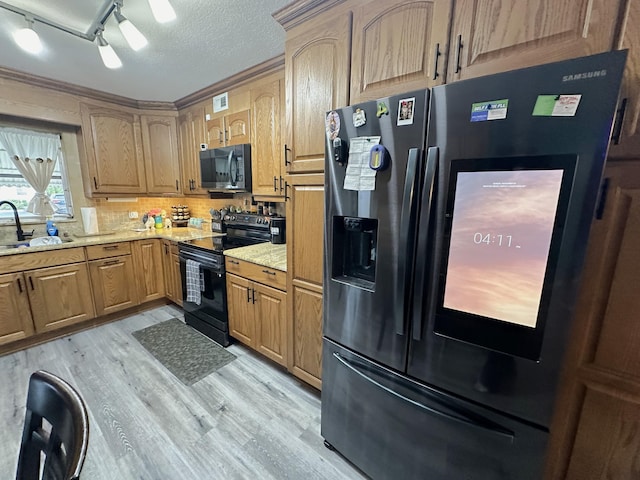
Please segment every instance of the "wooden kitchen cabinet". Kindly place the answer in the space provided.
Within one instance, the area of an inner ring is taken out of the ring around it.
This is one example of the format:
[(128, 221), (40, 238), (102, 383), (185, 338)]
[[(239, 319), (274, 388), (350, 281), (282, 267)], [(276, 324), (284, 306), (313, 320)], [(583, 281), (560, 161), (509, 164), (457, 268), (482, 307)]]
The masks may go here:
[(179, 156), (182, 175), (182, 190), (184, 195), (207, 195), (207, 190), (201, 186), (200, 160), (199, 156), (200, 148), (200, 144), (207, 144), (207, 138), (205, 124), (205, 110), (203, 106), (198, 105), (188, 109), (180, 114), (178, 118), (178, 134)]
[[(284, 280), (284, 272), (235, 259), (227, 257), (225, 262), (228, 266), (226, 275), (228, 308), (229, 328), (231, 336), (261, 353), (272, 360), (284, 366), (287, 366), (286, 303), (287, 295), (277, 277), (279, 273)], [(272, 279), (276, 279), (269, 285), (256, 281), (256, 277), (263, 282)], [(239, 276), (229, 271), (236, 271), (246, 276)]]
[(581, 289), (578, 298), (570, 344), (552, 425), (546, 478), (556, 480), (590, 480), (609, 478), (619, 480), (638, 479), (638, 455), (640, 451), (640, 329), (637, 313), (640, 309), (640, 296), (636, 293), (640, 281), (640, 250), (637, 245), (640, 234), (640, 160), (630, 161), (609, 162), (604, 177), (608, 183), (604, 208), (600, 219), (595, 219), (591, 231)]
[(144, 167), (146, 175), (146, 189), (148, 193), (170, 194), (182, 194), (182, 187), (180, 179), (180, 169), (178, 157), (178, 146), (176, 120), (174, 116), (152, 115), (141, 115), (144, 162)]
[(135, 283), (138, 289), (138, 298), (140, 303), (143, 303), (165, 297), (165, 289), (164, 270), (163, 266), (164, 260), (162, 252), (162, 241), (158, 239), (146, 239), (132, 242), (132, 252), (135, 268)]
[(321, 173), (310, 175), (289, 175), (290, 199), (287, 203), (287, 281), (288, 303), (287, 309), (289, 321), (288, 329), (289, 371), (301, 379), (319, 389), (321, 388), (322, 356), (322, 319), (324, 212), (324, 177)]
[(320, 172), (324, 171), (325, 137), (325, 115), (327, 111), (347, 105), (349, 101), (349, 87), (350, 79), (349, 70), (351, 54), (351, 13), (347, 12), (343, 14), (320, 15), (309, 21), (288, 31), (285, 44), (286, 121), (285, 161), (288, 173)]
[(104, 315), (128, 308), (139, 304), (137, 287), (131, 288), (131, 280), (135, 279), (133, 259), (131, 255), (131, 242), (115, 242), (113, 243), (86, 247), (87, 256), (91, 278), (91, 283), (97, 316)]
[(628, 57), (620, 95), (621, 101), (620, 108), (624, 113), (623, 121), (614, 131), (609, 156), (615, 158), (640, 158), (640, 26), (640, 0), (629, 0), (623, 17), (621, 38), (619, 48), (624, 49), (629, 49)]
[(46, 332), (84, 321), (95, 317), (89, 280), (89, 276), (86, 263), (77, 263), (28, 271), (24, 274), (27, 285), (29, 298), (36, 333)]
[(366, 3), (358, 2), (359, 6), (353, 9), (353, 27), (351, 65), (351, 84), (350, 103), (354, 105), (358, 103), (391, 95), (405, 91), (428, 88), (444, 83), (446, 56), (448, 51), (450, 18), (452, 5), (452, 0), (431, 0), (408, 2), (404, 0), (383, 1), (373, 1)]
[(284, 81), (280, 79), (252, 88), (250, 92), (252, 132), (252, 194), (257, 195), (284, 196), (284, 181), (283, 144), (281, 138), (281, 126), (283, 117)]
[(234, 113), (230, 113), (207, 120), (206, 124), (208, 137), (208, 148), (213, 148), (248, 143), (251, 141), (250, 132), (250, 110), (243, 110)]
[(28, 253), (4, 257), (0, 266), (0, 345), (7, 344), (34, 334), (52, 331), (60, 328), (94, 318), (95, 314), (91, 293), (84, 248), (70, 248), (57, 251), (55, 256), (48, 252)]
[(165, 292), (165, 296), (172, 301), (182, 307), (183, 299), (180, 265), (179, 259), (177, 243), (166, 240), (162, 240), (162, 251), (164, 271)]
[(140, 194), (146, 192), (146, 183), (142, 144), (140, 120), (139, 115), (110, 108), (81, 104), (82, 134), (86, 156), (86, 162), (80, 162), (83, 172), (85, 192), (88, 196), (95, 194)]
[(474, 0), (460, 0), (455, 3), (451, 33), (447, 74), (448, 82), (609, 51), (615, 48), (617, 25), (621, 6), (624, 0), (577, 0), (573, 1), (541, 0), (524, 2), (519, 0), (482, 1)]
[(0, 345), (28, 337), (34, 333), (34, 328), (28, 298), (27, 285), (22, 272), (0, 275)]

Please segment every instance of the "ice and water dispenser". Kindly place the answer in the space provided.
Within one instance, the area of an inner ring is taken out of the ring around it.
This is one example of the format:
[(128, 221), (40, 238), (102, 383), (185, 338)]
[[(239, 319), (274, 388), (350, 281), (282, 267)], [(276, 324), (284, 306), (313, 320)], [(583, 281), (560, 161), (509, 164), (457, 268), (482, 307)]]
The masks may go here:
[(375, 284), (376, 254), (378, 219), (340, 216), (333, 216), (332, 278), (338, 281), (373, 290)]

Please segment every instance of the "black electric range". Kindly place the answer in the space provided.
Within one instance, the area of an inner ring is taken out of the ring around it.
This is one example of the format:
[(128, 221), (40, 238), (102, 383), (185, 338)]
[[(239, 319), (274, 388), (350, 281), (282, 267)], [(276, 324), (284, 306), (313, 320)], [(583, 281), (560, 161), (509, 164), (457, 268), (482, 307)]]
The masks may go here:
[(178, 243), (183, 295), (183, 305), (186, 323), (208, 336), (221, 345), (226, 346), (230, 344), (228, 321), (224, 256), (222, 252), (226, 249), (268, 242), (270, 238), (269, 218), (259, 215), (246, 213), (227, 215), (220, 221), (212, 221), (213, 228), (224, 234), (214, 237), (182, 241)]

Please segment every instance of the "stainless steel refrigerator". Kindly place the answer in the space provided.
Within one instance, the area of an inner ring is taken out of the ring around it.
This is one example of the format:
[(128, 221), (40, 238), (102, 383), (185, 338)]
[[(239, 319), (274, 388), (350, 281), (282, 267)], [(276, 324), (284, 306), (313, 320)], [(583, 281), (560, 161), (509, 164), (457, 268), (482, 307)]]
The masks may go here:
[(508, 480), (541, 478), (554, 400), (591, 223), (598, 210), (598, 193), (627, 52), (614, 52), (473, 79), (351, 106), (326, 113), (324, 310), (321, 431), (326, 442), (374, 479), (451, 479)]

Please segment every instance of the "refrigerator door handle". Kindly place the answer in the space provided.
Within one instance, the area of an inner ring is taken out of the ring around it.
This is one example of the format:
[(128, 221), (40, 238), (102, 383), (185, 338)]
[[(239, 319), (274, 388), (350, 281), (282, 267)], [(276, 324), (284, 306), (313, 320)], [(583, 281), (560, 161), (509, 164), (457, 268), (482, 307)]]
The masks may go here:
[(515, 433), (508, 429), (488, 420), (486, 426), (472, 419), (464, 417), (462, 413), (460, 416), (447, 413), (411, 399), (403, 395), (380, 383), (359, 370), (338, 352), (333, 352), (333, 356), (344, 366), (362, 378), (388, 393), (402, 400), (435, 416), (459, 423), (494, 434), (505, 437), (512, 443), (515, 439)]
[[(433, 207), (435, 203), (435, 182), (438, 162), (439, 160), (439, 147), (429, 147), (427, 150), (427, 157), (422, 192), (422, 197), (420, 219), (420, 224), (426, 229), (424, 241), (420, 236), (418, 240), (418, 248), (422, 248), (423, 252), (431, 251), (428, 244), (428, 237), (431, 231), (435, 226), (432, 220), (433, 211)], [(430, 318), (433, 308), (433, 288), (430, 288), (431, 292), (426, 297), (429, 302), (425, 316), (422, 311), (425, 295), (421, 293), (436, 280), (432, 278), (426, 279), (431, 269), (436, 267), (423, 261), (416, 268), (415, 291), (419, 294), (414, 294), (413, 301), (412, 339), (420, 341), (422, 338), (423, 317)]]
[(417, 220), (417, 206), (419, 197), (420, 173), (422, 150), (415, 148), (409, 149), (403, 196), (400, 225), (400, 238), (401, 246), (398, 259), (398, 280), (396, 284), (396, 301), (395, 306), (396, 334), (406, 335), (406, 322), (407, 312), (405, 307), (409, 300), (406, 295), (407, 287), (410, 283), (412, 272), (412, 260), (413, 256), (415, 231)]

